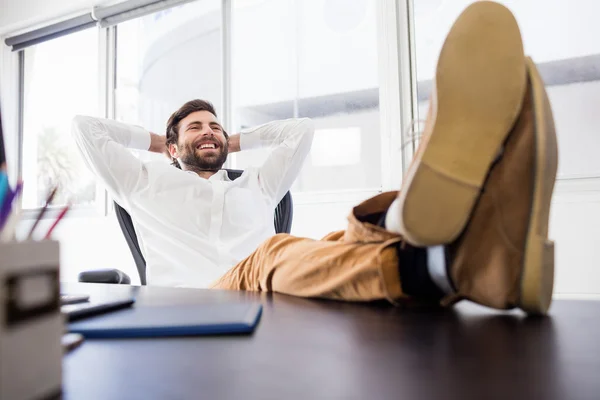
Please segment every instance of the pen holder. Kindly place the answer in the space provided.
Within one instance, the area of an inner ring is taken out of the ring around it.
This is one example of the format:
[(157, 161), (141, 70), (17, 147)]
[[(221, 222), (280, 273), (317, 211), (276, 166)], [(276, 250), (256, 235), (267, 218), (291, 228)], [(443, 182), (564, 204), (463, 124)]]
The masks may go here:
[(32, 241), (5, 243), (0, 243), (0, 399), (52, 399), (61, 397), (62, 361), (61, 337), (64, 332), (64, 321), (60, 312), (59, 261), (59, 242), (46, 240), (37, 242)]

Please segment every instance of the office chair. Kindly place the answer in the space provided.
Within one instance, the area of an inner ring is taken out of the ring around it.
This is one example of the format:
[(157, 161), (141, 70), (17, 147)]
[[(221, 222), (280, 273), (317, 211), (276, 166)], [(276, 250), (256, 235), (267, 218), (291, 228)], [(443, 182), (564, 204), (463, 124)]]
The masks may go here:
[[(140, 248), (137, 237), (131, 217), (128, 212), (115, 202), (114, 205), (117, 218), (133, 257), (140, 277), (140, 281), (142, 285), (146, 285), (146, 262)], [(97, 283), (130, 284), (131, 280), (129, 276), (123, 272), (117, 269), (102, 269), (98, 270), (86, 271), (79, 274), (79, 282)], [(275, 209), (274, 217), (275, 233), (290, 233), (291, 229), (293, 214), (293, 205), (291, 193), (288, 191)], [(241, 176), (244, 171), (238, 170), (226, 169), (229, 179), (234, 180)]]

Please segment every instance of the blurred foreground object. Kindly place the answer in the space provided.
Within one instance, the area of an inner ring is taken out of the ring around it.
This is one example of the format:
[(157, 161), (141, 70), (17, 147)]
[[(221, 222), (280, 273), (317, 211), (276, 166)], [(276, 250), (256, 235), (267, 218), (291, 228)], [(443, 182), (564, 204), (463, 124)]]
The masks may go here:
[(52, 240), (0, 243), (0, 399), (20, 400), (25, 399), (52, 399), (61, 397), (61, 373), (62, 351), (61, 340), (64, 329), (64, 320), (60, 313), (59, 304), (59, 243)]

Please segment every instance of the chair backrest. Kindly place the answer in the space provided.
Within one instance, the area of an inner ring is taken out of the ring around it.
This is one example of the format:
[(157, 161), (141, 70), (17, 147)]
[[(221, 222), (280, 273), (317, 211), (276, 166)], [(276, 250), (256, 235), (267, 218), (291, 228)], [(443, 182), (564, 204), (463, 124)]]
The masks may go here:
[[(117, 218), (133, 257), (140, 277), (140, 281), (142, 285), (146, 285), (146, 262), (140, 248), (137, 237), (131, 217), (128, 212), (115, 202), (114, 205)], [(274, 218), (274, 224), (276, 233), (290, 233), (293, 216), (293, 203), (291, 193), (288, 191), (275, 209)], [(228, 169), (227, 171), (228, 177), (232, 180), (237, 179), (244, 171)]]

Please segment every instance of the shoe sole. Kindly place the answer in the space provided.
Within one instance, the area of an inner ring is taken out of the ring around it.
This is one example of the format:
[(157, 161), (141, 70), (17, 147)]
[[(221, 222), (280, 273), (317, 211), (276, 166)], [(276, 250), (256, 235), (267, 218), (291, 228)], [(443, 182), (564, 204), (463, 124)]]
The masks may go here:
[(552, 195), (555, 182), (558, 163), (558, 155), (557, 140), (552, 113), (543, 82), (534, 63), (528, 57), (527, 64), (533, 94), (536, 155), (534, 178), (533, 198), (522, 269), (519, 307), (528, 313), (542, 315), (546, 314), (550, 306), (552, 299), (554, 276), (554, 242), (548, 239), (548, 228)]
[(490, 167), (519, 115), (526, 87), (526, 68), (520, 31), (512, 13), (503, 6), (496, 3), (483, 1), (469, 6), (459, 17), (448, 34), (439, 57), (435, 81), (436, 89), (432, 98), (432, 118), (425, 134), (425, 138), (407, 174), (399, 197), (400, 205), (400, 229), (407, 242), (417, 246), (429, 246), (448, 243), (457, 238), (466, 225)]

